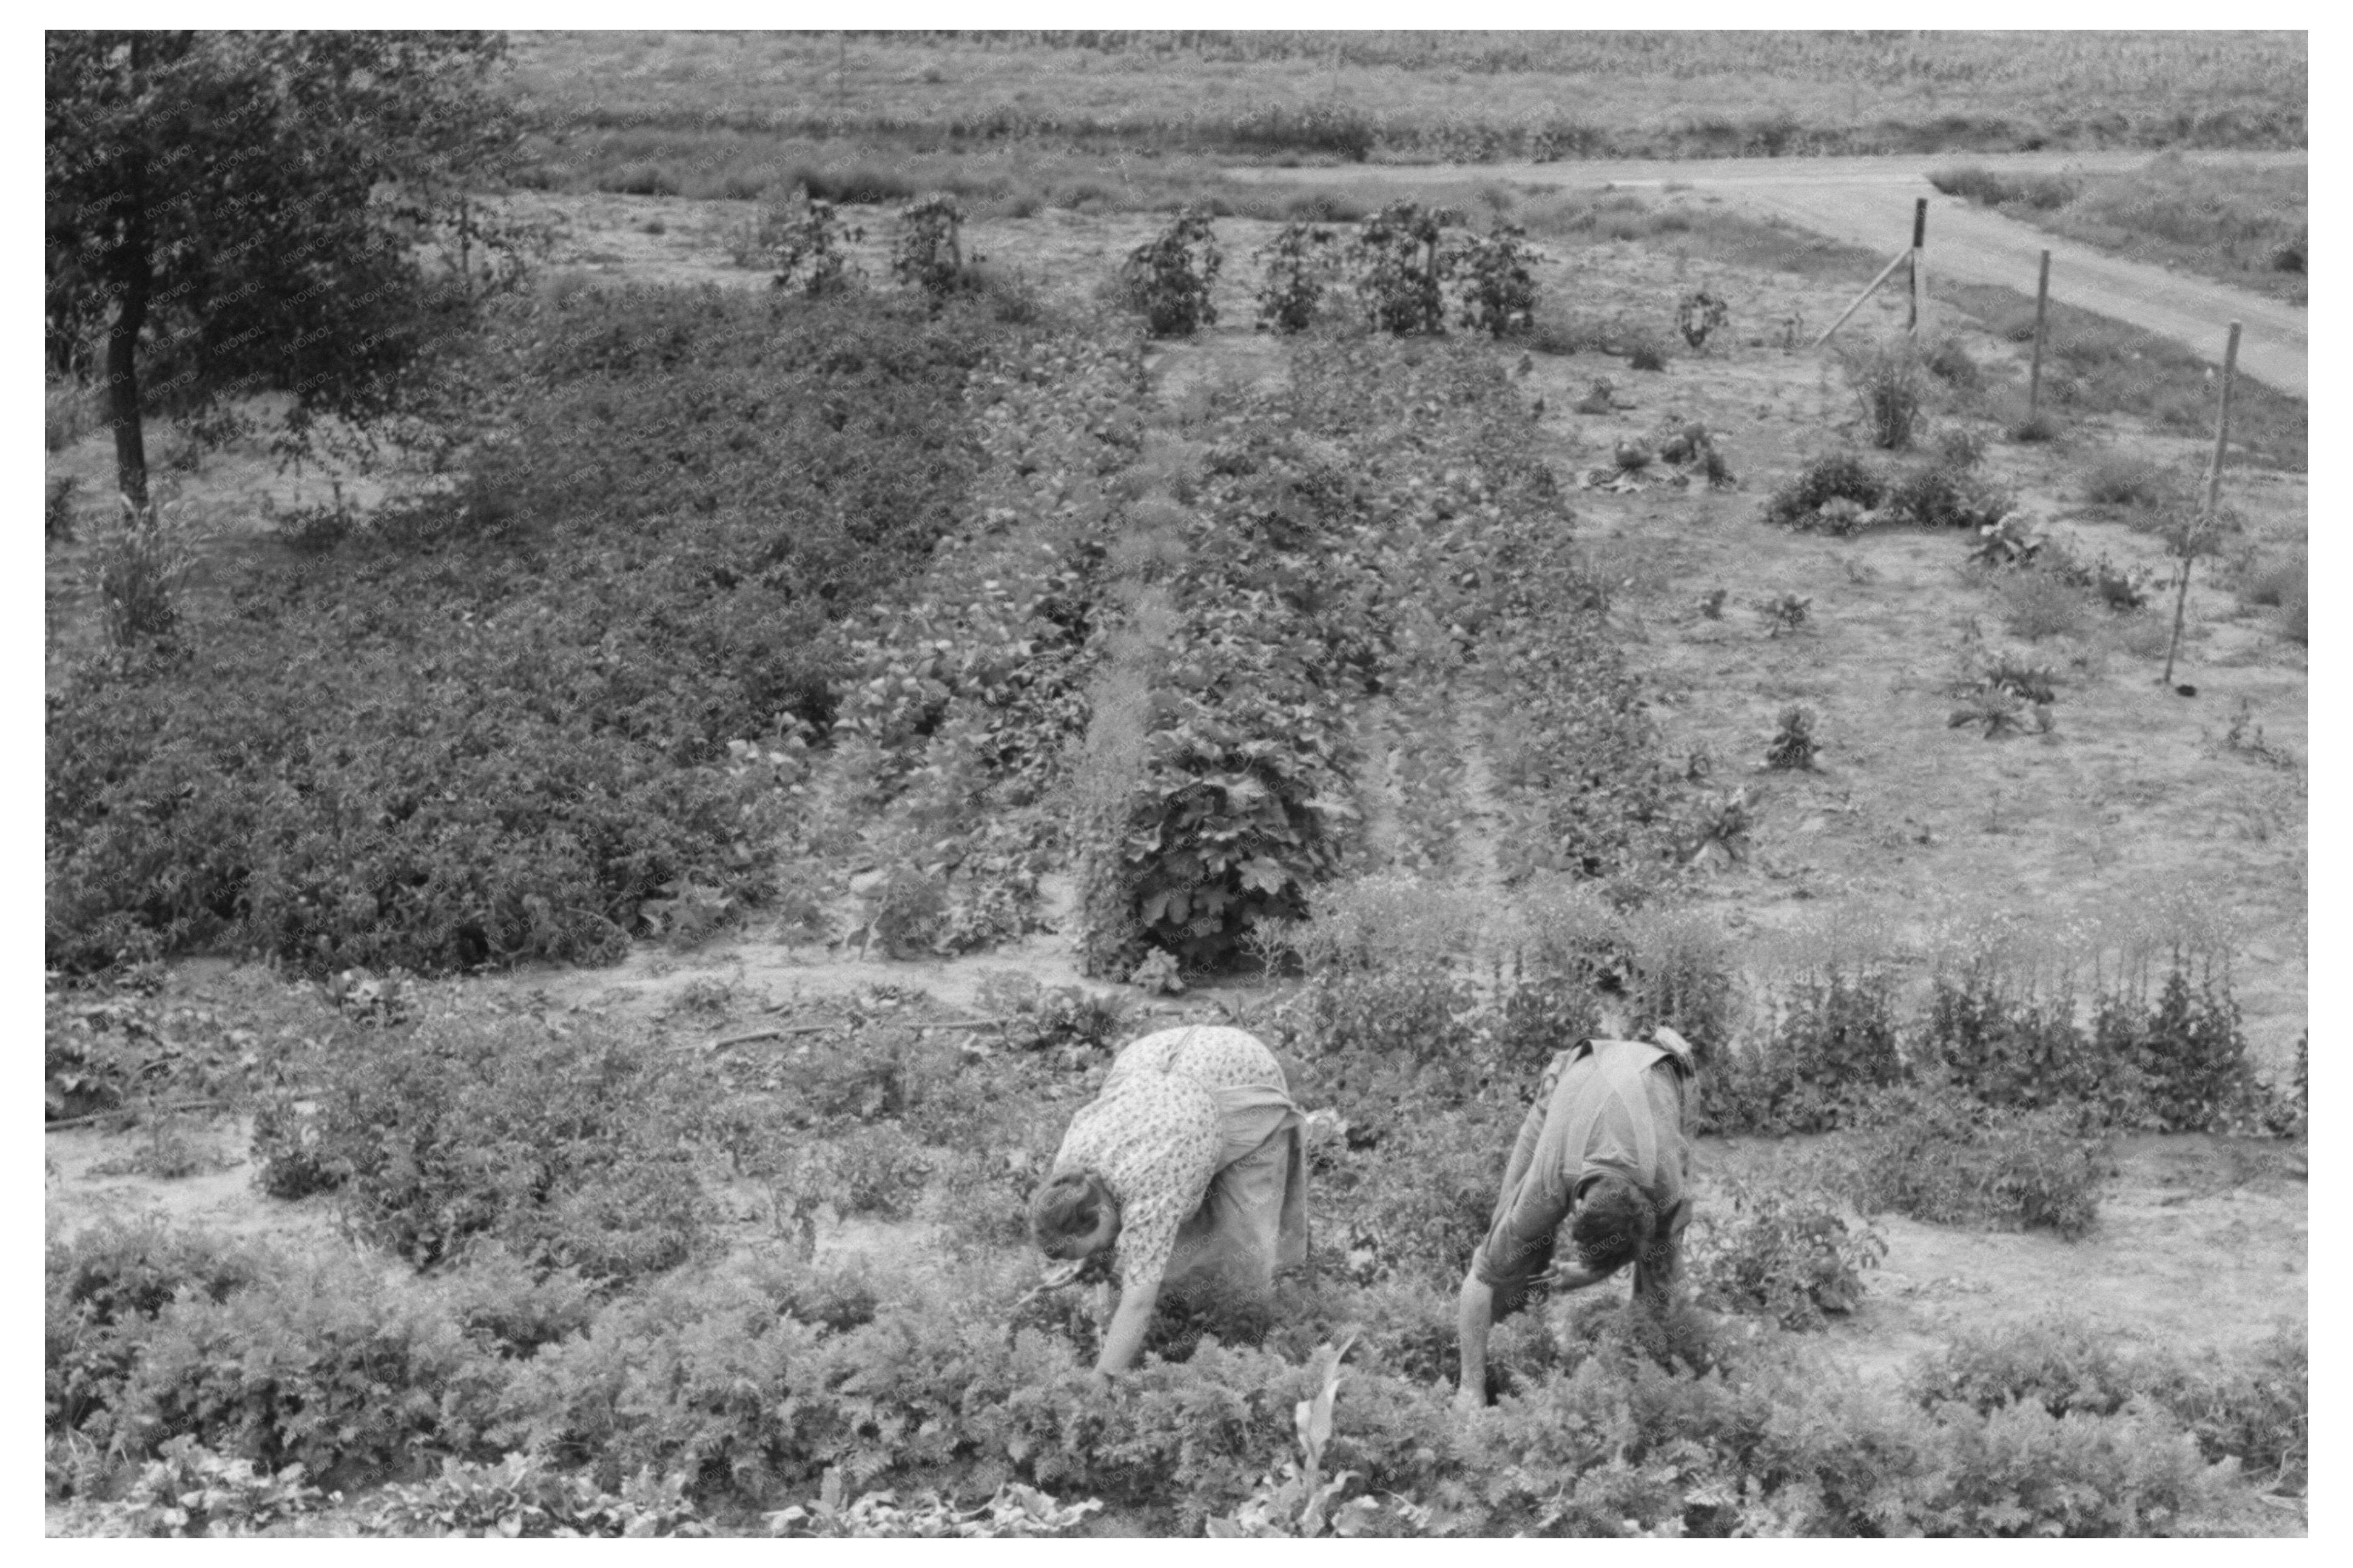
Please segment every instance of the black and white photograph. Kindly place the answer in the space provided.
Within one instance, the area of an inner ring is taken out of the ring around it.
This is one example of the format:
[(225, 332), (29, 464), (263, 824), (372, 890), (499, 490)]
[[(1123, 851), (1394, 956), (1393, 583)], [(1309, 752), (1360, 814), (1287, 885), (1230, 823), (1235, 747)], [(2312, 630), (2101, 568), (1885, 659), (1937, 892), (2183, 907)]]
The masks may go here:
[[(2308, 1514), (2310, 778), (2307, 401), (2309, 32), (2116, 26), (2232, 13), (1931, 8), (1928, 27), (1527, 28), (1609, 13), (1493, 7), (1438, 31), (1427, 9), (883, 7), (859, 31), (793, 7), (593, 12), (491, 31), (125, 28), (44, 31), (44, 1538), (955, 1539), (2327, 1538)], [(1181, 20), (1306, 24), (1196, 29), (917, 25)]]

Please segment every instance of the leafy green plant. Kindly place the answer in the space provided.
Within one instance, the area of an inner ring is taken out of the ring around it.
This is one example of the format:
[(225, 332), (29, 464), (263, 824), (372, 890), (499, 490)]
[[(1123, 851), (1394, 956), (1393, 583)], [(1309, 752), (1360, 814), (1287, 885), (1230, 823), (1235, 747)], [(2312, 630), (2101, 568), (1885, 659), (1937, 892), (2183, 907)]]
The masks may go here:
[(1743, 1048), (1724, 1052), (1700, 1079), (1702, 1112), (1706, 1124), (1723, 1132), (1752, 1131), (1777, 1134), (1821, 1131), (1852, 1122), (1858, 1107), (1877, 1089), (1902, 1082), (1908, 1075), (1900, 1049), (1894, 976), (1874, 968), (1854, 973), (1834, 966), (1801, 976), (1776, 998), (1771, 1032)]
[(810, 1506), (794, 1505), (766, 1515), (770, 1535), (797, 1538), (921, 1538), (1020, 1539), (1054, 1537), (1074, 1529), (1103, 1506), (1096, 1499), (1065, 1506), (1038, 1489), (1013, 1482), (1003, 1483), (992, 1498), (976, 1507), (962, 1507), (934, 1491), (924, 1491), (902, 1506), (894, 1490), (866, 1492), (847, 1502), (841, 1468), (836, 1465), (826, 1469), (818, 1499)]
[(1779, 595), (1759, 598), (1754, 605), (1767, 628), (1768, 637), (1777, 637), (1785, 632), (1794, 632), (1802, 628), (1810, 619), (1810, 598), (1786, 593)]
[(1885, 498), (1884, 508), (1888, 514), (1925, 527), (1989, 529), (2011, 513), (2012, 497), (1982, 479), (1973, 467), (1957, 465), (1941, 457), (1898, 479)]
[(1259, 326), (1285, 333), (1300, 332), (1313, 324), (1323, 307), (1324, 296), (1338, 269), (1335, 231), (1320, 224), (1294, 220), (1282, 227), (1255, 255), (1264, 268), (1257, 295)]
[[(659, 1131), (665, 1117), (681, 1115), (690, 1088), (679, 1070), (594, 1022), (552, 1027), (526, 1018), (469, 1023), (440, 1016), (381, 1040), (333, 1043), (288, 1063), (288, 1087), (270, 1096), (270, 1116), (256, 1127), (256, 1152), (266, 1187), (330, 1182), (353, 1226), (421, 1268), (442, 1262), (474, 1236), (494, 1236), (524, 1258), (549, 1267), (575, 1267), (593, 1279), (623, 1279), (675, 1266), (702, 1236), (704, 1205), (688, 1152)], [(292, 1173), (272, 1176), (282, 1161)]]
[(1349, 244), (1348, 258), (1356, 290), (1374, 330), (1400, 336), (1440, 333), (1444, 330), (1443, 289), (1453, 274), (1457, 251), (1446, 244), (1442, 227), (1455, 216), (1442, 209), (1426, 209), (1416, 202), (1399, 200), (1362, 220)]
[(697, 1538), (709, 1533), (693, 1503), (685, 1495), (686, 1478), (678, 1474), (658, 1480), (648, 1468), (625, 1482), (618, 1497), (604, 1490), (588, 1476), (555, 1473), (542, 1458), (512, 1452), (494, 1466), (476, 1465), (445, 1455), (439, 1475), (426, 1484), (388, 1486), (368, 1525), (370, 1534), (503, 1538)]
[(76, 510), (73, 501), (73, 494), (79, 482), (76, 475), (49, 476), (45, 484), (44, 540), (71, 542), (74, 537)]
[(537, 957), (609, 957), (641, 923), (640, 906), (690, 885), (750, 908), (765, 902), (796, 779), (735, 765), (726, 742), (831, 720), (842, 655), (825, 629), (919, 566), (956, 519), (982, 458), (961, 389), (990, 329), (960, 311), (927, 322), (884, 300), (851, 296), (817, 308), (772, 297), (593, 289), (563, 299), (510, 300), (468, 375), (481, 400), (511, 411), (512, 440), (480, 457), (473, 486), (377, 526), (387, 544), (348, 562), (282, 561), (233, 585), (237, 637), (196, 639), (169, 669), (75, 671), (49, 695), (47, 824), (49, 963), (78, 971), (106, 967), (126, 952), (200, 942), (272, 952), (314, 973), (398, 963), (426, 973)]
[(1543, 256), (1525, 243), (1524, 228), (1498, 220), (1485, 236), (1469, 236), (1457, 242), (1451, 273), (1459, 291), (1459, 321), (1465, 329), (1497, 338), (1527, 331), (1533, 322), (1538, 290), (1533, 268)]
[(1840, 1132), (1830, 1158), (1840, 1184), (1866, 1214), (1890, 1209), (1929, 1223), (1985, 1225), (2019, 1229), (2051, 1228), (2069, 1239), (2085, 1233), (2096, 1219), (2099, 1190), (2106, 1166), (2103, 1140), (2084, 1131), (2080, 1108), (2063, 1106), (2029, 1111), (1998, 1110), (1946, 1086), (1907, 1085), (1883, 1090), (1859, 1107), (1851, 1131)]
[(174, 599), (195, 561), (184, 533), (157, 502), (136, 508), (126, 499), (121, 502), (121, 518), (92, 546), (90, 569), (109, 644), (117, 649), (130, 652), (170, 637), (181, 619)]
[(1733, 1311), (1762, 1315), (1789, 1330), (1820, 1327), (1827, 1315), (1852, 1312), (1863, 1295), (1863, 1272), (1877, 1266), (1886, 1254), (1885, 1243), (1867, 1223), (1851, 1224), (1836, 1202), (1820, 1188), (1757, 1190), (1746, 1187), (1734, 1191), (1728, 1216), (1719, 1208), (1700, 1213), (1686, 1247), (1687, 1268), (1704, 1300)]
[(1644, 333), (1630, 340), (1626, 350), (1629, 366), (1635, 371), (1654, 373), (1662, 372), (1667, 363), (1664, 347), (1655, 339)]
[(320, 1489), (303, 1483), (304, 1467), (297, 1462), (272, 1474), (257, 1468), (250, 1459), (218, 1455), (185, 1436), (166, 1442), (156, 1458), (146, 1462), (121, 1500), (89, 1507), (96, 1534), (156, 1538), (242, 1537), (317, 1509), (326, 1500)]
[(265, 1276), (278, 1262), (266, 1249), (210, 1235), (172, 1228), (154, 1221), (100, 1222), (68, 1242), (52, 1237), (46, 1248), (45, 1338), (46, 1342), (45, 1406), (47, 1428), (55, 1435), (89, 1427), (103, 1437), (117, 1431), (112, 1414), (156, 1316), (177, 1299), (220, 1301)]
[(863, 226), (844, 222), (834, 203), (810, 194), (806, 185), (796, 190), (794, 208), (776, 217), (763, 237), (767, 240), (776, 268), (773, 282), (779, 289), (797, 289), (804, 296), (814, 299), (839, 293), (859, 284), (861, 270), (843, 251), (843, 246), (864, 241)]
[(1367, 1495), (1338, 1502), (1355, 1475), (1344, 1469), (1324, 1477), (1324, 1452), (1333, 1436), (1333, 1415), (1342, 1363), (1353, 1342), (1353, 1336), (1336, 1345), (1320, 1345), (1313, 1363), (1320, 1372), (1320, 1384), (1312, 1397), (1300, 1401), (1293, 1411), (1299, 1451), (1296, 1458), (1285, 1457), (1279, 1474), (1270, 1473), (1240, 1508), (1229, 1516), (1208, 1519), (1205, 1533), (1211, 1538), (1314, 1538), (1326, 1534), (1345, 1538), (1366, 1534), (1372, 1517), (1383, 1511), (1380, 1502)]
[(936, 303), (966, 287), (968, 276), (960, 234), (965, 213), (961, 202), (948, 193), (935, 193), (903, 206), (897, 215), (899, 227), (892, 242), (891, 263), (893, 277), (903, 286), (914, 288)]
[(1877, 509), (1886, 498), (1890, 484), (1866, 459), (1841, 451), (1813, 460), (1793, 480), (1775, 490), (1766, 502), (1765, 520), (1777, 525), (1803, 529), (1816, 525), (1831, 502), (1850, 501), (1859, 512)]
[(1675, 325), (1694, 353), (1704, 352), (1704, 346), (1710, 335), (1728, 321), (1728, 306), (1721, 298), (1704, 289), (1686, 293), (1677, 303)]
[(1808, 710), (1794, 705), (1782, 712), (1778, 731), (1767, 749), (1765, 763), (1768, 768), (1786, 771), (1809, 771), (1812, 769), (1818, 744), (1813, 736), (1814, 715)]
[(1147, 331), (1152, 337), (1188, 337), (1218, 319), (1212, 294), (1224, 256), (1216, 241), (1208, 210), (1196, 206), (1182, 210), (1160, 234), (1129, 253), (1121, 268), (1121, 282), (1131, 305), (1145, 317)]
[(355, 1253), (288, 1264), (219, 1300), (183, 1295), (157, 1312), (111, 1413), (111, 1432), (129, 1453), (153, 1452), (169, 1439), (185, 1435), (216, 1450), (238, 1453), (274, 1471), (297, 1461), (325, 1483), (352, 1467), (366, 1470), (397, 1463), (421, 1442), (459, 1451), (471, 1447), (502, 1373), (432, 1291), (385, 1280), (378, 1265)]

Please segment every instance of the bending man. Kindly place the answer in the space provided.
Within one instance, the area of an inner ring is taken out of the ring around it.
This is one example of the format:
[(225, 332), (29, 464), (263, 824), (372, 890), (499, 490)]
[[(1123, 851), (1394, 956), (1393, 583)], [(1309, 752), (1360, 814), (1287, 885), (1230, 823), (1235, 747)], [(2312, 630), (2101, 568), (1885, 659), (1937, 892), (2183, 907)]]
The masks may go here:
[(1304, 1262), (1307, 1246), (1303, 1121), (1278, 1058), (1251, 1035), (1229, 1027), (1194, 1026), (1145, 1035), (1121, 1050), (1097, 1100), (1074, 1116), (1048, 1179), (1031, 1198), (1032, 1236), (1048, 1258), (1072, 1261), (1114, 1247), (1121, 1293), (1096, 1365), (1099, 1375), (1126, 1369), (1138, 1353), (1163, 1284), (1213, 1282), (1262, 1299), (1271, 1293), (1273, 1270)]
[[(1684, 1104), (1694, 1068), (1688, 1046), (1671, 1030), (1660, 1028), (1653, 1043), (1585, 1039), (1553, 1058), (1517, 1138), (1488, 1234), (1475, 1253), (1460, 1297), (1461, 1409), (1475, 1409), (1486, 1404), (1486, 1347), (1492, 1322), (1520, 1309), (1539, 1277), (1562, 1292), (1605, 1280), (1630, 1261), (1634, 1265), (1633, 1295), (1636, 1307), (1663, 1314), (1679, 1271), (1682, 1236), (1689, 1219)], [(1555, 1266), (1556, 1239), (1567, 1241), (1567, 1255)]]

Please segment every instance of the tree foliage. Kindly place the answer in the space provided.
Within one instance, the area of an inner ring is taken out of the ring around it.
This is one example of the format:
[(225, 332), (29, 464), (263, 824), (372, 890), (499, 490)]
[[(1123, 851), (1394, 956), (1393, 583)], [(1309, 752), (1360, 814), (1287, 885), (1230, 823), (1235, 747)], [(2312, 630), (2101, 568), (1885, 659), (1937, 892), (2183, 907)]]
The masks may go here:
[[(402, 372), (464, 316), (480, 269), (493, 281), (512, 275), (522, 237), (469, 194), (494, 172), (520, 132), (512, 113), (486, 92), (503, 47), (493, 36), (452, 33), (58, 31), (46, 35), (46, 309), (51, 362), (79, 361), (100, 336), (121, 488), (137, 504), (146, 500), (142, 416), (154, 412), (219, 416), (237, 395), (270, 388), (293, 394), (281, 450), (311, 451), (324, 414), (364, 430), (396, 410)], [(453, 277), (419, 261), (434, 246), (451, 253)]]

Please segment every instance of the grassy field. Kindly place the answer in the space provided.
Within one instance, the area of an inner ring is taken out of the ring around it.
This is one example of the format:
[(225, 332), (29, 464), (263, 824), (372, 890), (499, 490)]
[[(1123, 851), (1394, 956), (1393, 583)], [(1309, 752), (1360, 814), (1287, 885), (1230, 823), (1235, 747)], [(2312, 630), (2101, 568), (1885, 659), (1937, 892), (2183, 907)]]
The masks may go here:
[(555, 187), (741, 196), (788, 186), (802, 168), (826, 172), (948, 151), (970, 159), (966, 175), (1041, 201), (1079, 174), (1069, 155), (1089, 153), (1096, 180), (1165, 200), (1168, 168), (1210, 157), (1277, 156), (1430, 161), (1994, 150), (2081, 146), (2301, 146), (2306, 51), (2300, 33), (1947, 34), (918, 34), (914, 35), (547, 33), (519, 37), (513, 83), (540, 128), (537, 177)]
[(2160, 155), (2132, 173), (2083, 177), (2058, 175), (2011, 181), (1961, 163), (1931, 175), (1938, 188), (2069, 237), (2147, 263), (2178, 267), (2300, 304), (2306, 299), (2308, 176), (2305, 166), (2221, 171)]

